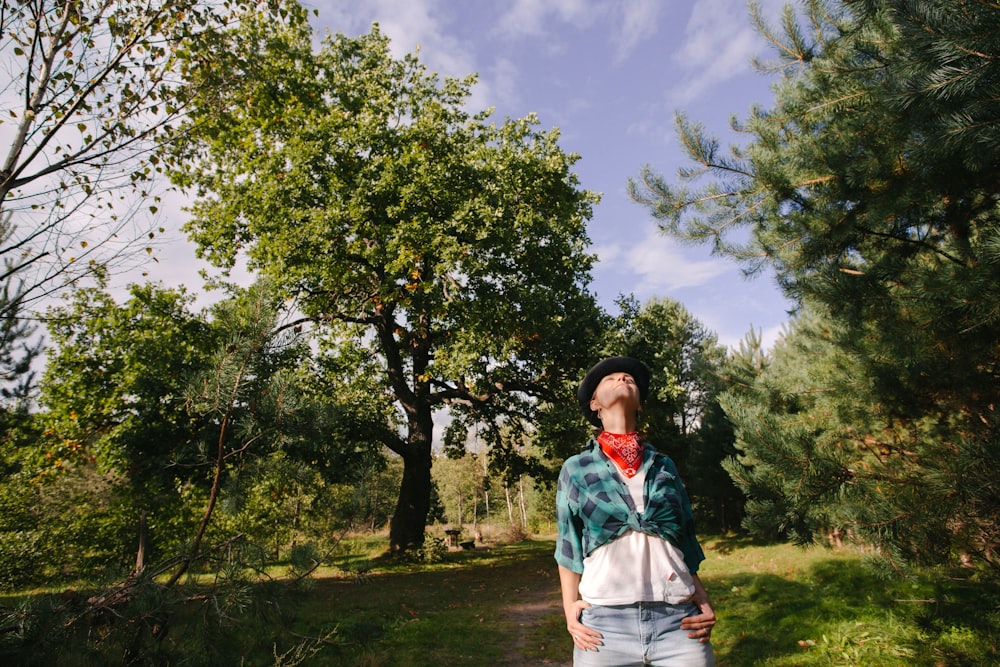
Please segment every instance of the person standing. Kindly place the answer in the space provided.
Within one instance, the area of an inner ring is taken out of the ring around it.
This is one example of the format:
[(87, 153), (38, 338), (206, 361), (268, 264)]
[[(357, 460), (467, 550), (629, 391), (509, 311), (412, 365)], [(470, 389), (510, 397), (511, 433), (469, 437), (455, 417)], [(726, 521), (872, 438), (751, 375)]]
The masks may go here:
[(705, 556), (696, 536), (690, 501), (673, 461), (640, 438), (638, 427), (642, 405), (648, 395), (650, 375), (648, 368), (636, 359), (620, 356), (601, 360), (585, 376), (578, 389), (579, 406), (586, 419), (600, 430), (579, 453), (563, 462), (556, 493), (558, 536), (555, 554), (567, 627), (574, 643), (574, 667), (683, 666), (709, 667), (715, 664), (710, 638), (716, 619), (708, 594), (697, 573)]

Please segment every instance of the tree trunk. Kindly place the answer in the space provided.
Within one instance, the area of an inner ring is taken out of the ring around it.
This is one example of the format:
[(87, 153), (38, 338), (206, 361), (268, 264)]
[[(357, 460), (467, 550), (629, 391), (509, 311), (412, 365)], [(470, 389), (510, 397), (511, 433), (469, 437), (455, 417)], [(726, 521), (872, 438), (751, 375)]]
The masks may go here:
[(430, 507), (431, 479), (431, 444), (433, 424), (429, 408), (423, 418), (411, 420), (407, 450), (403, 456), (404, 470), (396, 509), (390, 523), (390, 553), (397, 554), (421, 547), (424, 541), (426, 522)]
[(526, 530), (528, 522), (527, 517), (525, 499), (524, 493), (523, 476), (520, 476), (518, 483), (519, 505), (521, 516), (521, 527)]
[(485, 491), (485, 511), (486, 533), (487, 537), (491, 537), (491, 523), (489, 501), (489, 491)]
[(509, 484), (508, 486), (506, 483), (504, 488), (505, 490), (506, 502), (508, 513), (508, 517), (509, 523), (513, 528), (514, 524), (513, 507)]
[(144, 572), (146, 565), (146, 560), (148, 549), (148, 522), (146, 513), (144, 510), (140, 512), (138, 530), (138, 546), (134, 574), (138, 575)]

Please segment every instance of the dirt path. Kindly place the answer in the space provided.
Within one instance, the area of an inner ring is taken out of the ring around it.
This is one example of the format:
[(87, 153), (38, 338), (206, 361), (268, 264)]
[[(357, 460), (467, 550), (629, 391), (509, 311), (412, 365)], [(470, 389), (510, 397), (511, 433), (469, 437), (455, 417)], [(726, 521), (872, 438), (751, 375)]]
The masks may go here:
[[(548, 647), (543, 644), (533, 645), (546, 640), (539, 638), (538, 628), (545, 626), (563, 627), (563, 615), (554, 566), (551, 572), (544, 570), (538, 570), (537, 585), (518, 589), (518, 602), (505, 608), (505, 612), (512, 621), (516, 629), (516, 633), (512, 638), (510, 658), (505, 662), (501, 663), (502, 667), (516, 667), (534, 665), (546, 665), (552, 667), (572, 667), (572, 646), (567, 635), (562, 643), (564, 649), (554, 651), (555, 647)], [(541, 658), (536, 656), (540, 654), (552, 656), (553, 653), (565, 655), (565, 659)], [(550, 638), (553, 633), (543, 633)]]

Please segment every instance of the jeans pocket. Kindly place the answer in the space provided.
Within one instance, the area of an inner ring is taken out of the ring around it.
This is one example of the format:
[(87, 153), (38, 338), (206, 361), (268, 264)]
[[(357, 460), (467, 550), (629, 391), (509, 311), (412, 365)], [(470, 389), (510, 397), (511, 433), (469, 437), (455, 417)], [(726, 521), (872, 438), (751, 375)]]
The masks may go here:
[(591, 607), (584, 609), (581, 615), (581, 622), (587, 627), (598, 631), (603, 634), (628, 632), (628, 628), (638, 620), (634, 608), (630, 606), (622, 606), (592, 605)]
[(597, 605), (592, 605), (581, 610), (580, 622), (589, 628), (596, 629), (605, 626), (608, 618), (613, 617), (614, 611), (612, 607)]

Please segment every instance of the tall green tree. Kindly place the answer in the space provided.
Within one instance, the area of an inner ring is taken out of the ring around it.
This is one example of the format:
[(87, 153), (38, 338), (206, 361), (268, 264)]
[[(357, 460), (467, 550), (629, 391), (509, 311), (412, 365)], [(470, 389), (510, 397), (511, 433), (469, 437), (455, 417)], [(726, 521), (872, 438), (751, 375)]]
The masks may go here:
[(534, 117), (490, 123), (488, 110), (471, 116), (466, 109), (474, 76), (461, 80), (430, 75), (413, 54), (393, 59), (387, 39), (377, 30), (357, 38), (326, 36), (316, 52), (304, 10), (294, 10), (281, 23), (264, 19), (246, 23), (217, 43), (192, 45), (187, 66), (191, 111), (180, 150), (184, 165), (173, 172), (175, 181), (197, 195), (187, 229), (204, 257), (226, 268), (245, 256), (250, 269), (274, 280), (308, 319), (321, 326), (330, 339), (365, 350), (364, 376), (373, 391), (392, 395), (405, 426), (401, 436), (386, 437), (382, 443), (404, 458), (404, 474), (390, 532), (391, 549), (400, 552), (422, 544), (431, 488), (430, 470), (435, 411), (450, 405), (461, 419), (489, 424), (530, 420), (541, 401), (569, 401), (566, 377), (577, 377), (598, 309), (586, 288), (593, 259), (588, 253), (585, 225), (597, 196), (580, 188), (571, 168), (578, 157), (560, 150), (557, 131), (540, 131)]
[(358, 474), (377, 463), (355, 455), (356, 442), (338, 438), (330, 425), (343, 423), (352, 412), (316, 386), (309, 352), (300, 334), (279, 325), (283, 301), (260, 284), (237, 292), (201, 314), (190, 311), (191, 297), (182, 291), (138, 284), (120, 305), (102, 287), (77, 289), (67, 305), (49, 310), (49, 326), (54, 343), (41, 385), (40, 404), (47, 431), (36, 475), (39, 486), (50, 485), (45, 472), (64, 467), (93, 479), (94, 506), (108, 503), (122, 509), (110, 518), (122, 522), (115, 537), (93, 546), (119, 562), (138, 543), (146, 558), (136, 559), (139, 570), (146, 560), (195, 554), (206, 535), (225, 540), (211, 520), (223, 497), (235, 513), (246, 506), (244, 490), (255, 488), (253, 478), (276, 477), (268, 467), (306, 468), (327, 483), (354, 481), (343, 471), (358, 468)]
[[(831, 322), (813, 313), (797, 316), (764, 359), (760, 357), (749, 339), (731, 362), (733, 385), (720, 399), (737, 433), (737, 455), (726, 461), (727, 469), (748, 498), (745, 526), (753, 533), (769, 538), (788, 537), (806, 545), (821, 535), (836, 536), (845, 528), (843, 509), (867, 495), (866, 480), (875, 481), (888, 471), (883, 467), (874, 472), (867, 448), (858, 446), (859, 436), (870, 437), (880, 420), (870, 412), (871, 398), (863, 392), (864, 376), (828, 335)], [(852, 483), (844, 487), (845, 470), (856, 470)], [(840, 503), (830, 503), (828, 496), (839, 491)]]
[(484, 510), (483, 505), (486, 478), (488, 473), (479, 457), (466, 451), (463, 456), (450, 456), (437, 459), (434, 466), (433, 475), (438, 492), (445, 507), (445, 515), (447, 522), (457, 529), (461, 529), (465, 523), (473, 523)]
[[(154, 0), (150, 2), (120, 2), (116, 0), (31, 0), (0, 4), (0, 57), (5, 65), (0, 115), (3, 130), (0, 148), (0, 376), (3, 386), (0, 460), (22, 461), (18, 434), (35, 381), (32, 364), (42, 351), (42, 333), (32, 324), (47, 298), (90, 277), (102, 278), (149, 261), (162, 230), (154, 222), (166, 180), (159, 177), (163, 155), (154, 151), (167, 138), (182, 109), (168, 98), (178, 79), (174, 52), (186, 37), (216, 30), (237, 20), (247, 8), (261, 5), (256, 0), (213, 2), (202, 0)], [(24, 498), (23, 490), (13, 490), (11, 498)], [(22, 463), (13, 463), (9, 481)], [(266, 5), (277, 11), (281, 2)]]
[[(22, 281), (12, 274), (16, 272), (11, 258), (2, 261), (9, 277), (0, 280), (0, 433), (5, 433), (13, 424), (6, 423), (7, 419), (19, 420), (29, 410), (32, 393), (35, 388), (33, 363), (41, 356), (44, 341), (39, 334), (37, 324), (26, 317), (26, 291)], [(13, 232), (10, 224), (0, 219), (0, 248), (11, 239)]]
[[(869, 508), (878, 508), (876, 515), (856, 516), (851, 527), (889, 552), (905, 543), (925, 516), (908, 508), (902, 498), (922, 478), (926, 503), (949, 508), (951, 521), (940, 522), (950, 549), (928, 551), (929, 561), (955, 557), (960, 552), (995, 561), (1000, 527), (1000, 495), (995, 481), (998, 429), (1000, 311), (996, 309), (1000, 279), (997, 145), (1000, 138), (1000, 10), (994, 4), (968, 0), (864, 0), (836, 2), (810, 0), (800, 16), (788, 7), (779, 34), (754, 13), (758, 27), (777, 47), (774, 109), (755, 108), (737, 125), (749, 142), (727, 154), (698, 125), (679, 115), (677, 128), (696, 167), (682, 170), (675, 185), (647, 169), (631, 185), (632, 195), (652, 208), (665, 231), (682, 239), (712, 243), (713, 251), (739, 260), (749, 272), (772, 269), (789, 297), (833, 320), (828, 330), (874, 391), (843, 396), (843, 401), (863, 401), (884, 423), (867, 435), (910, 472), (869, 487)], [(987, 474), (971, 487), (934, 473), (933, 461), (956, 459)], [(833, 504), (858, 481), (858, 470), (845, 466), (822, 498)], [(699, 188), (683, 185), (700, 179), (709, 181)], [(785, 474), (801, 475), (790, 465)]]
[[(124, 514), (113, 512), (107, 518), (125, 522), (115, 527), (113, 539), (101, 530), (103, 544), (94, 546), (116, 564), (123, 564), (141, 542), (140, 568), (148, 557), (162, 557), (165, 545), (175, 546), (190, 536), (189, 514), (183, 510), (177, 488), (192, 480), (200, 469), (203, 423), (186, 411), (186, 390), (193, 374), (205, 365), (218, 340), (204, 319), (189, 310), (192, 297), (181, 290), (163, 289), (153, 285), (135, 286), (126, 302), (119, 304), (102, 286), (76, 289), (62, 306), (50, 308), (46, 319), (53, 344), (40, 385), (40, 405), (49, 436), (41, 442), (46, 450), (41, 458), (55, 468), (93, 469), (94, 491), (114, 496), (91, 502), (127, 508)], [(36, 473), (42, 486), (47, 484), (44, 464)], [(157, 539), (147, 542), (146, 526), (153, 526)]]

